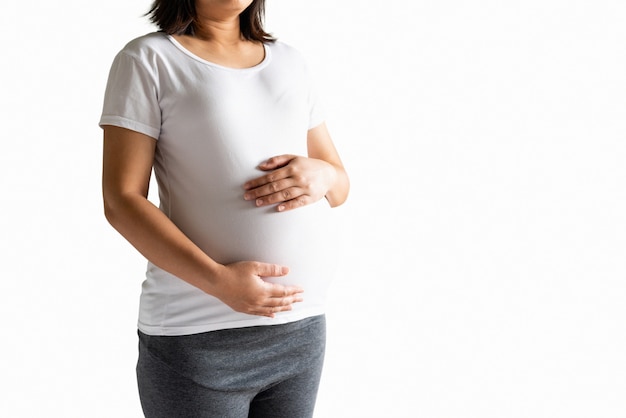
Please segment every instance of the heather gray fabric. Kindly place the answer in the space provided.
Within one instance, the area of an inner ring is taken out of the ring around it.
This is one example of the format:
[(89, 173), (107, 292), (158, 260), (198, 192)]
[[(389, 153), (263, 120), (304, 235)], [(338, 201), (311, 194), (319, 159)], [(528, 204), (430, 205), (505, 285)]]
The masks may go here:
[(137, 366), (138, 385), (142, 407), (146, 418), (303, 418), (312, 417), (323, 364), (325, 345), (325, 317), (321, 315), (286, 324), (221, 330), (183, 336), (150, 336), (139, 332), (139, 358)]

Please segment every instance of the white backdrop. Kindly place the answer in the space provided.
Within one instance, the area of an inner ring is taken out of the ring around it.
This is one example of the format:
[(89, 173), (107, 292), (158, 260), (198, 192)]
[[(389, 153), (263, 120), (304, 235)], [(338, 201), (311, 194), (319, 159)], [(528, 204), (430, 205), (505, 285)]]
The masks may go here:
[[(626, 4), (621, 0), (481, 0), (318, 1), (267, 0), (267, 29), (302, 51), (310, 63), (328, 110), (328, 125), (352, 178), (351, 200), (340, 210), (346, 221), (348, 247), (340, 276), (332, 288), (329, 310), (329, 345), (316, 418), (544, 418), (626, 418), (626, 140)], [(2, 329), (0, 417), (141, 417), (135, 383), (137, 303), (146, 262), (103, 219), (100, 195), (101, 131), (97, 126), (108, 69), (115, 53), (129, 40), (153, 29), (141, 15), (149, 8), (149, 0), (113, 0), (101, 3), (36, 1), (4, 4), (0, 119), (0, 316)]]

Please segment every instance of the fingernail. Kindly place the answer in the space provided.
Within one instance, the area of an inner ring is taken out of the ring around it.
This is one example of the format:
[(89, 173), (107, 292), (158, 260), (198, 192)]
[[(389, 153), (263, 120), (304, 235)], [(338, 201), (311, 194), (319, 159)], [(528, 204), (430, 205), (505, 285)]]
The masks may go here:
[(263, 204), (263, 200), (261, 199), (257, 199), (256, 201), (256, 205), (259, 206), (261, 206)]
[(284, 205), (280, 205), (279, 207), (278, 205), (278, 211), (282, 211), (286, 208), (285, 207)]
[(244, 194), (244, 199), (247, 200), (251, 200), (252, 196), (249, 194)]

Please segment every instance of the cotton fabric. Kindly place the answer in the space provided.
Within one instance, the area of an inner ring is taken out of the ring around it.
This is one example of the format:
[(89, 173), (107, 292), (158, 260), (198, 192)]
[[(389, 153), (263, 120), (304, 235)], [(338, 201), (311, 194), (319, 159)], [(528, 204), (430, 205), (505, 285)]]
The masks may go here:
[(209, 62), (188, 51), (171, 36), (158, 32), (143, 36), (130, 42), (115, 57), (108, 79), (100, 125), (112, 125), (134, 130), (157, 140), (154, 170), (159, 190), (159, 207), (192, 241), (217, 262), (224, 264), (247, 260), (281, 264), (290, 268), (289, 275), (267, 281), (303, 286), (304, 302), (293, 304), (293, 311), (278, 313), (274, 319), (235, 312), (219, 300), (149, 262), (142, 288), (138, 326), (140, 331), (148, 335), (186, 335), (222, 329), (288, 323), (324, 313), (327, 289), (334, 275), (338, 253), (336, 232), (339, 225), (326, 200), (281, 214), (273, 207), (255, 207), (254, 203), (243, 199), (243, 183), (264, 174), (256, 166), (272, 156), (284, 154), (307, 155), (307, 131), (324, 121), (305, 61), (295, 49), (280, 41), (265, 44), (265, 56), (262, 62), (252, 68), (234, 69)]

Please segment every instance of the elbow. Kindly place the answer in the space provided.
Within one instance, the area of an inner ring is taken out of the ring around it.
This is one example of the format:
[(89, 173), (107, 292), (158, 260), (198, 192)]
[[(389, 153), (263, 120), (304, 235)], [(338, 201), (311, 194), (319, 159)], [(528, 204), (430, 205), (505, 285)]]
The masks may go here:
[(350, 182), (348, 177), (345, 171), (341, 169), (341, 173), (338, 180), (337, 184), (333, 190), (326, 196), (328, 202), (331, 208), (334, 208), (343, 205), (347, 200), (349, 194), (350, 186)]
[(116, 229), (118, 229), (120, 222), (125, 218), (127, 211), (129, 207), (129, 203), (123, 196), (119, 195), (113, 195), (105, 193), (103, 197), (103, 208), (104, 216), (108, 223)]
[(348, 195), (346, 193), (345, 195), (337, 196), (335, 195), (331, 196), (331, 195), (327, 196), (327, 200), (331, 208), (335, 208), (340, 206), (344, 204), (347, 200)]
[(109, 224), (115, 228), (119, 232), (133, 226), (142, 217), (145, 211), (144, 204), (148, 199), (139, 193), (133, 192), (113, 192), (107, 193), (106, 191), (103, 195), (103, 205), (104, 215)]
[(118, 217), (119, 219), (118, 213), (117, 206), (112, 203), (110, 199), (104, 198), (103, 201), (103, 210), (104, 216), (107, 221), (111, 226), (115, 227)]
[(340, 200), (334, 199), (335, 200), (327, 198), (328, 201), (331, 208), (335, 208), (340, 206), (344, 204), (347, 199)]

